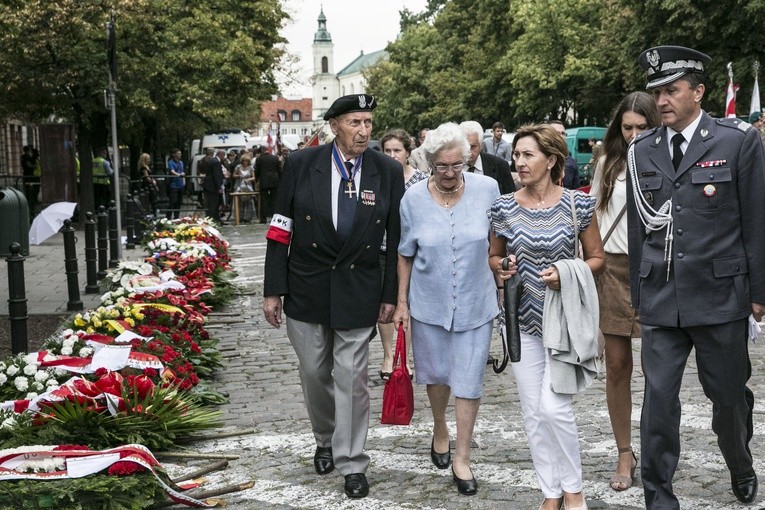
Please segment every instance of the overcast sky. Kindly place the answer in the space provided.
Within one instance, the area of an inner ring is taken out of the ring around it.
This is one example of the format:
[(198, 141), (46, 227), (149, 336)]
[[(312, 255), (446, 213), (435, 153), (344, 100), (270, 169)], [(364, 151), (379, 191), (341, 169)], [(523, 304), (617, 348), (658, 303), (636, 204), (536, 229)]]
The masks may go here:
[(300, 84), (281, 90), (286, 97), (311, 97), (312, 93), (309, 79), (313, 71), (312, 50), (313, 37), (318, 27), (317, 19), (322, 7), (327, 20), (327, 29), (331, 36), (334, 44), (334, 72), (338, 72), (358, 56), (362, 49), (365, 54), (384, 49), (388, 42), (395, 40), (399, 32), (400, 24), (399, 11), (405, 7), (414, 12), (423, 11), (427, 0), (283, 0), (283, 6), (292, 19), (287, 22), (281, 31), (281, 35), (286, 38), (288, 51), (300, 57)]

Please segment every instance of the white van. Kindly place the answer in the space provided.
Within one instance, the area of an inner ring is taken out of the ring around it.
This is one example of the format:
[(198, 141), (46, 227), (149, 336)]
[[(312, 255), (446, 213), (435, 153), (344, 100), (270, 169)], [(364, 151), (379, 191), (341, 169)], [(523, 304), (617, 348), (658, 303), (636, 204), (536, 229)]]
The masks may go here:
[(200, 141), (198, 152), (192, 155), (191, 164), (191, 178), (190, 180), (192, 189), (195, 193), (201, 189), (201, 180), (197, 178), (199, 161), (203, 158), (207, 149), (209, 148), (214, 150), (221, 149), (225, 151), (233, 150), (248, 149), (251, 145), (250, 135), (246, 132), (241, 130), (228, 130), (224, 131), (208, 133)]

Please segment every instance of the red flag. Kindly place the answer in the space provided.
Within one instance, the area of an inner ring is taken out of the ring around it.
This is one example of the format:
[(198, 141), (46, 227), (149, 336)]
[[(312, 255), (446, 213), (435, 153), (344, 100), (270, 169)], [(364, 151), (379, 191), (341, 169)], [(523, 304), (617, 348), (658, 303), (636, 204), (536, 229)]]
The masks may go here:
[(305, 143), (305, 147), (311, 147), (318, 146), (319, 144), (319, 131), (321, 130), (317, 130)]
[(281, 133), (280, 124), (280, 123), (277, 124), (276, 145), (276, 154), (281, 154), (282, 148), (282, 142), (280, 134)]
[(725, 117), (732, 118), (736, 118), (736, 94), (739, 89), (739, 84), (734, 84), (731, 80), (728, 85), (726, 97), (726, 112)]
[(272, 124), (269, 120), (269, 124), (267, 138), (267, 149), (269, 154), (273, 154), (273, 139), (271, 135), (272, 129)]

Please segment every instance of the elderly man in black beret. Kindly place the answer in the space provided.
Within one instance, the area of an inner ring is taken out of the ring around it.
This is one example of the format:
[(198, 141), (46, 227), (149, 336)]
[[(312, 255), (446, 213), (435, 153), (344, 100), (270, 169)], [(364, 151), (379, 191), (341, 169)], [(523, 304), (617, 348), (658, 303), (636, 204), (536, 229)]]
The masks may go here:
[(680, 509), (679, 502), (673, 491), (672, 481), (680, 454), (679, 428), (681, 411), (679, 394), (684, 368), (691, 349), (695, 349), (699, 377), (705, 394), (713, 403), (712, 428), (730, 473), (733, 493), (741, 503), (754, 501), (759, 486), (749, 445), (753, 432), (752, 413), (754, 398), (746, 384), (752, 372), (747, 348), (749, 320), (760, 320), (765, 312), (765, 153), (756, 132), (749, 124), (733, 118), (713, 119), (700, 108), (705, 91), (704, 68), (711, 60), (706, 54), (679, 46), (659, 46), (642, 52), (639, 61), (648, 74), (648, 82), (664, 126), (643, 132), (629, 150), (628, 197), (629, 255), (633, 307), (639, 309), (642, 326), (642, 356), (645, 379), (645, 394), (641, 422), (642, 479), (647, 509)]
[(378, 253), (385, 231), (389, 246), (398, 246), (400, 234), (399, 206), (404, 190), (403, 172), (400, 164), (391, 158), (368, 148), (376, 99), (371, 95), (360, 94), (341, 97), (335, 101), (325, 115), (335, 136), (334, 143), (295, 152), (286, 159), (276, 201), (276, 206), (267, 236), (263, 309), (266, 320), (277, 329), (282, 323), (282, 296), (288, 337), (297, 354), (302, 387), (317, 446), (313, 463), (318, 474), (324, 475), (336, 468), (345, 478), (345, 494), (351, 498), (363, 498), (368, 494), (367, 469), (369, 457), (364, 451), (369, 421), (368, 348), (377, 322), (391, 322), (397, 295), (396, 250), (389, 250), (382, 279)]

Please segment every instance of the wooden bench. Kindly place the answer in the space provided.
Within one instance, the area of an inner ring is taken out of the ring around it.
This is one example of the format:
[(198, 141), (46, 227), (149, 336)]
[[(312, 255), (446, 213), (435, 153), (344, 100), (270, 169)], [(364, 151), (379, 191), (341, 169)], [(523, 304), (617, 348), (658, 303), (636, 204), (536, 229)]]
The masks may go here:
[(245, 192), (233, 192), (229, 194), (233, 201), (234, 225), (239, 225), (239, 201), (240, 197), (252, 197), (256, 198), (257, 205), (256, 210), (256, 218), (253, 220), (256, 221), (260, 219), (261, 202), (259, 199), (260, 191), (250, 191)]

